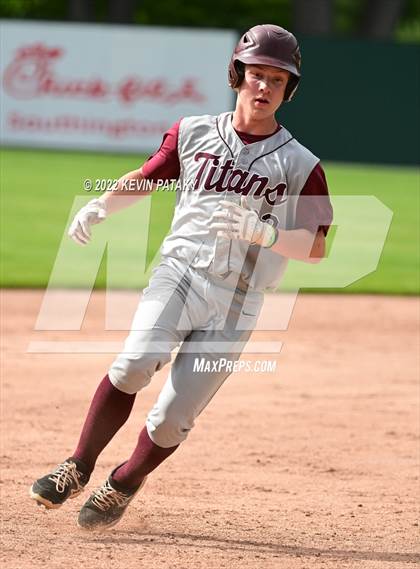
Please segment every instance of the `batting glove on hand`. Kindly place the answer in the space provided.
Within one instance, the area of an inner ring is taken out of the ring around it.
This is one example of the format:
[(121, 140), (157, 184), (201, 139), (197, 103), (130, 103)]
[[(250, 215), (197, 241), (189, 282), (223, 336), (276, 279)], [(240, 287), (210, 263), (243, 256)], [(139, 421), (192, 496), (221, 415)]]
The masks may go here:
[(222, 211), (217, 211), (213, 214), (211, 224), (212, 229), (217, 230), (218, 235), (231, 239), (240, 239), (248, 241), (252, 244), (257, 244), (263, 247), (269, 248), (276, 242), (278, 234), (276, 229), (268, 223), (260, 220), (257, 213), (249, 208), (246, 197), (242, 196), (240, 205), (223, 199), (220, 203), (223, 208)]
[(98, 199), (93, 199), (87, 203), (75, 216), (69, 228), (68, 235), (77, 243), (81, 245), (86, 245), (91, 239), (91, 225), (101, 223), (106, 217), (106, 209), (104, 203)]

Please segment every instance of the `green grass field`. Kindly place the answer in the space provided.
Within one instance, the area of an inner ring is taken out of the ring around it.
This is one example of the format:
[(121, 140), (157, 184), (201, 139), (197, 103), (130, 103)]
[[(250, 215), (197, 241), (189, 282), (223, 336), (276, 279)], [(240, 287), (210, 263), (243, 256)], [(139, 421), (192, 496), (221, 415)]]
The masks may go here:
[[(156, 264), (159, 246), (170, 225), (175, 197), (174, 192), (159, 192), (109, 219), (106, 223), (94, 228), (95, 238), (92, 244), (85, 248), (78, 247), (65, 236), (66, 225), (75, 209), (98, 194), (88, 193), (83, 189), (83, 179), (115, 178), (141, 165), (145, 157), (84, 153), (2, 149), (0, 156), (1, 208), (1, 287), (45, 287), (53, 273), (52, 286), (88, 286), (96, 277), (96, 287), (104, 287), (108, 273), (108, 284), (117, 287), (137, 287), (145, 285), (150, 274), (150, 260)], [(371, 166), (324, 163), (333, 200), (341, 196), (375, 196), (393, 212), (392, 221), (377, 269), (347, 287), (333, 288), (328, 283), (336, 283), (337, 273), (351, 275), (349, 268), (358, 263), (374, 240), (376, 218), (374, 214), (367, 214), (364, 207), (353, 212), (356, 230), (340, 234), (342, 247), (341, 264), (331, 266), (326, 261), (316, 266), (295, 262), (291, 263), (285, 281), (285, 288), (304, 287), (311, 290), (403, 294), (417, 294), (419, 286), (419, 236), (420, 184), (419, 171), (414, 168)], [(370, 226), (370, 233), (360, 235), (357, 230), (358, 214), (367, 216)], [(338, 242), (339, 230), (332, 229), (328, 239), (330, 254), (334, 251), (334, 240)], [(334, 205), (336, 213), (345, 210), (341, 201)], [(112, 241), (107, 248), (107, 254), (103, 255), (105, 242), (111, 235)], [(152, 220), (152, 233), (147, 232), (149, 214)]]

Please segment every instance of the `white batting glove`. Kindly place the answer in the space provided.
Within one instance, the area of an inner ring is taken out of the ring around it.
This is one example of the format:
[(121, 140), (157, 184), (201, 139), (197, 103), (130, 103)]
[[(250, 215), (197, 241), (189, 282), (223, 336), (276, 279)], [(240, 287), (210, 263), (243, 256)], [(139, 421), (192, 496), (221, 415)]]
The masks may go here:
[(217, 234), (225, 237), (229, 239), (239, 239), (248, 241), (252, 244), (257, 244), (263, 247), (269, 248), (276, 242), (278, 235), (277, 231), (273, 226), (266, 222), (260, 220), (257, 213), (249, 208), (246, 197), (242, 196), (240, 205), (223, 199), (220, 203), (223, 209), (214, 213), (211, 222), (211, 228), (217, 230)]
[(81, 245), (86, 245), (91, 239), (91, 226), (100, 223), (105, 220), (107, 213), (104, 203), (99, 199), (92, 199), (76, 214), (71, 224), (67, 235), (72, 238), (77, 243)]

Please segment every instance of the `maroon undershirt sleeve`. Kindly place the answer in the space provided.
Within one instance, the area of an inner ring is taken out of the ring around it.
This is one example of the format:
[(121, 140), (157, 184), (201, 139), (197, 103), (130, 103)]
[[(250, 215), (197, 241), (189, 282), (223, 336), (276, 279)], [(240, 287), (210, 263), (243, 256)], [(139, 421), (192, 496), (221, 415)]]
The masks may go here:
[[(311, 172), (299, 196), (297, 205), (296, 218), (294, 229), (304, 228), (315, 233), (321, 228), (326, 236), (333, 219), (333, 211), (329, 196), (325, 174), (319, 162)], [(304, 198), (308, 196), (318, 196), (308, 199)]]
[(147, 160), (142, 167), (142, 173), (145, 178), (156, 182), (159, 180), (175, 180), (179, 178), (180, 172), (180, 165), (178, 153), (178, 135), (181, 119), (173, 125), (163, 136), (162, 142), (158, 150), (151, 156)]

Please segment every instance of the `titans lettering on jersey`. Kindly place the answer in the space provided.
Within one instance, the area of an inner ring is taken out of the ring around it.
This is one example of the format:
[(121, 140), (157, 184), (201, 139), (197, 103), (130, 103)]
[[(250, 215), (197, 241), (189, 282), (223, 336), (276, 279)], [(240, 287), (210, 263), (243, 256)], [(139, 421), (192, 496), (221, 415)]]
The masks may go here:
[(254, 199), (265, 199), (268, 204), (273, 206), (283, 202), (286, 197), (286, 184), (282, 181), (273, 188), (268, 187), (270, 180), (267, 176), (259, 175), (242, 169), (234, 168), (234, 159), (229, 159), (221, 163), (222, 156), (205, 152), (197, 152), (193, 159), (201, 164), (194, 181), (194, 189), (198, 189), (202, 188), (208, 191), (214, 190), (216, 192), (232, 192), (247, 196), (251, 193)]
[[(170, 234), (165, 238), (160, 255), (176, 258), (198, 269), (205, 269), (208, 273), (221, 276), (231, 273), (239, 273), (251, 288), (260, 289), (277, 286), (287, 264), (287, 259), (272, 251), (240, 240), (230, 240), (213, 232), (210, 225), (211, 216), (220, 206), (220, 200), (225, 199), (239, 203), (241, 194), (245, 194), (250, 207), (258, 212), (261, 219), (269, 221), (281, 229), (294, 229), (299, 221), (299, 197), (305, 188), (309, 177), (316, 171), (319, 159), (303, 146), (282, 126), (269, 137), (256, 137), (247, 144), (232, 126), (232, 113), (224, 113), (217, 116), (206, 115), (183, 118), (177, 126), (166, 133), (160, 149), (142, 168), (146, 179), (167, 178), (178, 178), (178, 187), (188, 191), (177, 191), (176, 205)], [(318, 226), (328, 227), (331, 216), (329, 211), (317, 212), (316, 207), (307, 209), (311, 215), (303, 216), (305, 227), (312, 224), (316, 233)], [(326, 184), (320, 181), (321, 193), (328, 196)]]

